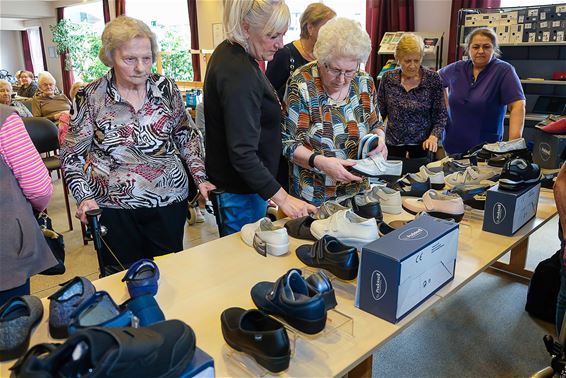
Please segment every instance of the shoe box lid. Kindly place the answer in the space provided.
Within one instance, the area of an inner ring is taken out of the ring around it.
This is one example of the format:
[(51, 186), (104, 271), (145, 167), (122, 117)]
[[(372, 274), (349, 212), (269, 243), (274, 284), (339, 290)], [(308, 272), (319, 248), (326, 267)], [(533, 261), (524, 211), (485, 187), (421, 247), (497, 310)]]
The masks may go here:
[(410, 311), (424, 301), (453, 278), (458, 244), (458, 233), (459, 227), (457, 223), (429, 216), (423, 216), (367, 245), (362, 248), (356, 296), (356, 307), (394, 323), (406, 316)]
[(193, 359), (187, 367), (185, 371), (180, 375), (180, 378), (190, 378), (192, 377), (211, 378), (215, 377), (214, 362), (213, 358), (201, 349), (196, 347)]

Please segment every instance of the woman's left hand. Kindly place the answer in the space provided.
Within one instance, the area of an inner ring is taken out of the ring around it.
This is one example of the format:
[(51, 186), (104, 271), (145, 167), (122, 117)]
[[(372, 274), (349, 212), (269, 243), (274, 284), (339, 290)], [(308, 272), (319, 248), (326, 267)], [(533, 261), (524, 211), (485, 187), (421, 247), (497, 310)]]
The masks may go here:
[(431, 135), (423, 142), (422, 146), (424, 150), (429, 150), (432, 152), (436, 152), (438, 148), (438, 139), (436, 136), (432, 135)]
[(204, 200), (208, 200), (208, 193), (212, 190), (216, 189), (216, 186), (213, 184), (207, 181), (204, 182), (198, 185), (198, 187), (200, 194), (206, 199)]
[(385, 139), (384, 135), (379, 135), (379, 139), (377, 147), (372, 150), (368, 152), (368, 156), (372, 156), (380, 152), (384, 159), (387, 159), (388, 153), (388, 151), (385, 143)]

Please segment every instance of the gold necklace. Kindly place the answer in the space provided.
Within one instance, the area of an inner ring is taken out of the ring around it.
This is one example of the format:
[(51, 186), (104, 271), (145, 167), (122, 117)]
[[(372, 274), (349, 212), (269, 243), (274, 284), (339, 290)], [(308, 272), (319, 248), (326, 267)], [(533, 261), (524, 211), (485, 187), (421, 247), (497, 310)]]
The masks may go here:
[(301, 48), (305, 54), (307, 59), (307, 60), (312, 61), (316, 59), (313, 54), (312, 52), (308, 52), (305, 48), (302, 42), (302, 39), (299, 39), (299, 41)]

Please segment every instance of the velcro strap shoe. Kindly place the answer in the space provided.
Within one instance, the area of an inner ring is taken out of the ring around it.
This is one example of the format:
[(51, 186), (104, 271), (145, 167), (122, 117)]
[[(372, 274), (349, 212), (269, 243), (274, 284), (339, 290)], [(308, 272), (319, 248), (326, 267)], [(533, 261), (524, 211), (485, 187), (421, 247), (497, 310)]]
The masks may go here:
[(369, 219), (358, 216), (351, 210), (340, 210), (329, 218), (313, 222), (311, 226), (311, 232), (315, 238), (320, 239), (325, 235), (333, 236), (339, 239), (344, 243), (348, 245), (360, 248), (366, 244), (379, 238), (377, 227), (376, 219), (373, 218)]
[(254, 223), (244, 225), (241, 230), (241, 238), (247, 245), (252, 247), (260, 254), (264, 256), (270, 255), (277, 256), (285, 254), (289, 251), (289, 242), (286, 228), (274, 225), (270, 219), (265, 217)]
[(358, 254), (356, 248), (344, 244), (339, 240), (332, 236), (326, 235), (312, 245), (303, 245), (298, 247), (296, 251), (297, 257), (307, 266), (326, 269), (337, 277), (344, 280), (352, 280), (357, 277), (359, 262)]

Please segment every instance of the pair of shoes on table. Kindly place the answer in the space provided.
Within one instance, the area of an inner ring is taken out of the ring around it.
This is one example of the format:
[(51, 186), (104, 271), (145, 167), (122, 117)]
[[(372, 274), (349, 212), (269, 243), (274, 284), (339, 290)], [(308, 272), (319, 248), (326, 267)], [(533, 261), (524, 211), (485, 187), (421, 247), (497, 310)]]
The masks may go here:
[(289, 243), (287, 229), (284, 227), (274, 225), (272, 221), (267, 216), (254, 223), (244, 225), (241, 230), (241, 238), (247, 245), (253, 247), (257, 252), (263, 256), (267, 256), (267, 254), (278, 256), (286, 254), (289, 250)]
[(513, 139), (515, 140), (496, 142), (483, 145), (482, 149), (478, 152), (477, 157), (484, 160), (488, 160), (494, 156), (513, 152), (517, 153), (522, 152), (528, 152), (526, 143), (524, 138)]
[(179, 377), (193, 358), (196, 346), (195, 334), (189, 326), (178, 320), (168, 320), (142, 328), (107, 328), (95, 327), (82, 330), (71, 336), (62, 344), (39, 344), (33, 347), (23, 356), (16, 363), (11, 369), (14, 375), (20, 377), (88, 376), (107, 377)]
[(0, 362), (2, 362), (17, 358), (24, 354), (28, 348), (33, 330), (39, 323), (43, 316), (43, 306), (41, 300), (35, 296), (26, 295), (13, 297), (4, 304), (0, 309)]
[(352, 280), (356, 278), (358, 273), (359, 261), (358, 253), (356, 248), (345, 244), (333, 236), (326, 235), (311, 245), (302, 245), (297, 248), (296, 254), (300, 261), (306, 265), (312, 267), (326, 269), (340, 279), (345, 280)]
[(540, 181), (542, 176), (538, 165), (524, 159), (518, 158), (507, 162), (503, 168), (499, 181), (499, 187), (506, 190), (515, 191), (530, 185), (534, 185)]
[(408, 173), (400, 179), (393, 183), (389, 183), (387, 186), (399, 192), (401, 196), (414, 196), (419, 197), (423, 195), (427, 190), (431, 189), (431, 183), (430, 178), (426, 177), (424, 178), (416, 174)]
[(353, 210), (354, 213), (363, 218), (369, 219), (373, 218), (379, 221), (383, 220), (383, 215), (379, 199), (365, 193), (361, 193), (344, 199), (343, 200), (339, 199), (341, 205), (342, 205)]
[(516, 158), (522, 158), (528, 161), (532, 161), (532, 153), (527, 149), (517, 150), (508, 152), (502, 154), (494, 155), (487, 160), (487, 165), (494, 167), (502, 168), (508, 160), (512, 160)]
[(463, 185), (478, 185), (482, 183), (482, 181), (488, 181), (495, 182), (498, 180), (501, 173), (501, 169), (499, 168), (484, 166), (469, 166), (465, 171), (461, 172), (457, 172), (445, 177), (446, 188), (450, 189), (456, 186)]
[(421, 212), (425, 212), (432, 216), (439, 218), (446, 219), (453, 218), (456, 222), (460, 222), (464, 215), (464, 204), (462, 198), (456, 194), (448, 192), (444, 192), (433, 190), (429, 190), (420, 198), (407, 198), (403, 200), (403, 207), (408, 213), (417, 214)]
[(351, 168), (354, 172), (371, 177), (380, 177), (386, 179), (398, 178), (402, 173), (403, 162), (399, 160), (387, 160), (379, 153), (376, 154), (361, 160), (353, 161), (357, 164)]
[(358, 216), (350, 209), (346, 210), (340, 210), (326, 219), (314, 221), (311, 225), (311, 233), (317, 240), (321, 239), (326, 235), (334, 236), (345, 244), (358, 248), (378, 238), (377, 225), (375, 218), (368, 219)]

